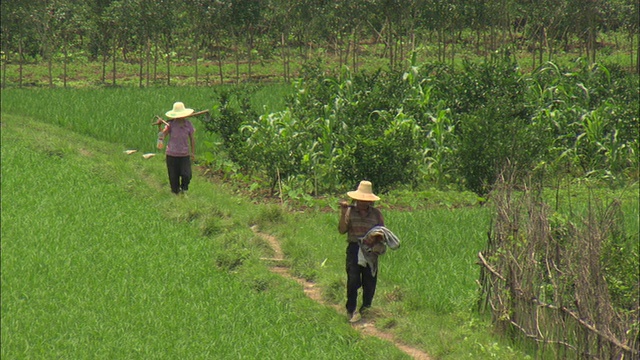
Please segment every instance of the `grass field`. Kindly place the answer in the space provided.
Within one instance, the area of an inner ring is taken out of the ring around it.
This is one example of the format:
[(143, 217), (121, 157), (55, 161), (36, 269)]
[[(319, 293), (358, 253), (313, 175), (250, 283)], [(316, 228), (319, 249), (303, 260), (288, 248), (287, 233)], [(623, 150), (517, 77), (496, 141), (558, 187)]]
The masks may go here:
[[(198, 110), (213, 110), (215, 95), (213, 88), (186, 88), (165, 87), (167, 88), (149, 89), (107, 88), (95, 89), (67, 89), (56, 91), (49, 89), (11, 89), (2, 91), (2, 112), (9, 114), (17, 114), (31, 117), (89, 136), (144, 152), (155, 152), (157, 127), (151, 126), (157, 116), (165, 117), (165, 112), (171, 110), (174, 101), (183, 101), (186, 106)], [(269, 99), (281, 99), (283, 93), (288, 88), (284, 86), (272, 86), (266, 93), (262, 92), (255, 93), (256, 111), (263, 112), (263, 106), (278, 106), (269, 103)], [(215, 142), (216, 138), (202, 131), (198, 133), (198, 143)], [(200, 128), (201, 122), (197, 119), (193, 121), (196, 130)]]
[[(36, 90), (9, 89), (2, 92), (2, 357), (14, 359), (41, 358), (128, 358), (403, 359), (408, 357), (387, 342), (362, 336), (347, 324), (345, 315), (307, 299), (297, 284), (270, 273), (258, 258), (269, 255), (269, 246), (249, 229), (254, 224), (278, 237), (293, 272), (319, 284), (328, 303), (344, 304), (344, 236), (337, 234), (337, 211), (290, 212), (282, 207), (236, 194), (233, 188), (196, 176), (188, 197), (171, 196), (162, 155), (143, 161), (142, 152), (154, 151), (155, 137), (150, 114), (163, 114), (177, 98), (198, 109), (211, 107), (210, 89), (164, 88), (160, 89)], [(535, 359), (536, 353), (520, 344), (511, 344), (492, 333), (489, 321), (476, 313), (478, 267), (475, 257), (484, 248), (492, 214), (490, 206), (474, 205), (474, 195), (433, 193), (430, 197), (410, 199), (425, 206), (415, 211), (394, 210), (399, 200), (392, 195), (379, 201), (387, 226), (401, 238), (402, 246), (381, 258), (380, 278), (374, 306), (378, 327), (429, 353), (434, 359)], [(622, 193), (629, 234), (638, 233), (638, 184), (619, 192), (600, 191), (598, 198), (616, 197)], [(577, 209), (588, 200), (589, 193), (561, 191), (559, 208)], [(273, 107), (267, 90), (258, 102)], [(122, 151), (134, 147), (140, 152), (126, 156)], [(208, 141), (201, 131), (198, 143)]]
[[(297, 287), (271, 274), (257, 262), (244, 266), (259, 268), (264, 287), (259, 291), (217, 264), (224, 253), (222, 236), (233, 237), (240, 245), (253, 240), (248, 225), (259, 209), (242, 200), (230, 197), (212, 185), (197, 179), (193, 185), (200, 193), (187, 199), (173, 197), (166, 191), (163, 164), (159, 157), (144, 161), (140, 156), (124, 156), (120, 145), (98, 141), (23, 117), (2, 115), (2, 357), (8, 359), (61, 358), (168, 358), (271, 359), (406, 358), (395, 347), (374, 338), (361, 338), (340, 316), (306, 298)], [(195, 225), (195, 209), (220, 215), (231, 214), (229, 219), (217, 219), (218, 233)], [(259, 251), (248, 249), (253, 260)]]

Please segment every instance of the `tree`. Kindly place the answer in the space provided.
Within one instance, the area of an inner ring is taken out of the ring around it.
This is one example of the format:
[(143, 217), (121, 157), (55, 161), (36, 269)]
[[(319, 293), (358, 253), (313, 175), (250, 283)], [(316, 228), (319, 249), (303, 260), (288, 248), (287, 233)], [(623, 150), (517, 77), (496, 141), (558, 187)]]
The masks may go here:
[(79, 37), (84, 36), (88, 29), (86, 25), (89, 13), (85, 3), (81, 1), (72, 1), (70, 2), (61, 2), (55, 10), (55, 16), (58, 27), (57, 31), (61, 43), (61, 47), (63, 54), (63, 86), (67, 87), (67, 67), (69, 60), (69, 48), (74, 45), (75, 40)]
[(246, 42), (247, 49), (248, 73), (248, 79), (251, 79), (252, 63), (252, 55), (255, 37), (262, 19), (263, 2), (259, 0), (231, 0), (230, 14), (233, 21), (228, 24), (235, 42), (236, 76), (236, 82), (240, 81), (239, 67), (240, 63), (240, 45), (242, 41)]
[(205, 41), (208, 45), (210, 51), (215, 52), (215, 56), (218, 64), (218, 73), (220, 81), (220, 85), (224, 83), (223, 62), (227, 55), (226, 50), (226, 44), (229, 37), (229, 28), (228, 24), (232, 21), (230, 8), (231, 4), (216, 1), (216, 2), (209, 3), (205, 11), (205, 17), (202, 30), (205, 37)]
[(52, 1), (35, 2), (33, 9), (29, 16), (35, 28), (38, 35), (41, 48), (41, 54), (44, 59), (46, 59), (48, 66), (48, 72), (49, 86), (53, 88), (53, 76), (52, 71), (54, 51), (58, 34), (57, 31), (60, 24), (57, 18), (56, 9), (58, 4), (56, 0)]
[(37, 43), (34, 38), (33, 27), (29, 27), (29, 15), (32, 11), (33, 3), (28, 1), (2, 1), (0, 4), (0, 38), (1, 44), (0, 48), (2, 57), (2, 69), (3, 73), (2, 80), (2, 87), (6, 87), (6, 67), (8, 62), (13, 58), (13, 54), (17, 52), (19, 71), (19, 86), (23, 86), (23, 65), (25, 54), (25, 44), (32, 44)]
[(581, 40), (584, 47), (587, 59), (592, 63), (596, 63), (597, 38), (601, 22), (602, 0), (586, 0), (578, 2), (567, 1), (567, 6), (568, 10), (567, 15), (567, 20), (571, 22), (572, 26), (570, 28), (575, 35)]

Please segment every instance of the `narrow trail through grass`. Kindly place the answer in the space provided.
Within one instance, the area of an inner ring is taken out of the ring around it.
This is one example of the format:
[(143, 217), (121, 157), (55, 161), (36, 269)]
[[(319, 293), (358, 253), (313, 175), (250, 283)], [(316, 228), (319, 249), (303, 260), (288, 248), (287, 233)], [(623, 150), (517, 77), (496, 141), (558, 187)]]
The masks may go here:
[[(293, 280), (301, 285), (306, 296), (322, 305), (331, 307), (340, 314), (344, 314), (344, 308), (337, 304), (331, 304), (325, 301), (322, 296), (322, 291), (315, 282), (293, 275), (289, 267), (284, 263), (285, 258), (278, 239), (271, 235), (261, 232), (257, 226), (253, 226), (252, 230), (262, 238), (266, 240), (274, 252), (274, 256), (270, 258), (262, 258), (270, 264), (269, 270), (285, 278)], [(424, 351), (406, 344), (392, 335), (376, 328), (373, 316), (364, 317), (352, 326), (367, 336), (372, 336), (389, 342), (414, 359), (419, 360), (427, 360), (432, 359)]]

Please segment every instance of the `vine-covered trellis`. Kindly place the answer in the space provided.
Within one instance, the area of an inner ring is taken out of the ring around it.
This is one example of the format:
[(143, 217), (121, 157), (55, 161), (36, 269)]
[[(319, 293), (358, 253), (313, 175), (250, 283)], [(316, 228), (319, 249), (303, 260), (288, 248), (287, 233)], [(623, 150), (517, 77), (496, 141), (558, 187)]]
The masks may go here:
[(496, 215), (489, 234), (487, 250), (479, 253), (481, 296), (480, 310), (490, 311), (495, 324), (502, 332), (514, 337), (525, 338), (536, 344), (538, 352), (551, 358), (594, 359), (640, 359), (639, 304), (623, 309), (612, 301), (604, 269), (603, 248), (612, 238), (623, 236), (620, 204), (615, 201), (601, 209), (591, 204), (581, 224), (575, 224), (557, 214), (553, 214), (548, 205), (541, 200), (540, 192), (528, 188), (516, 190), (511, 181), (505, 181), (504, 176), (496, 185), (493, 195), (496, 205)]

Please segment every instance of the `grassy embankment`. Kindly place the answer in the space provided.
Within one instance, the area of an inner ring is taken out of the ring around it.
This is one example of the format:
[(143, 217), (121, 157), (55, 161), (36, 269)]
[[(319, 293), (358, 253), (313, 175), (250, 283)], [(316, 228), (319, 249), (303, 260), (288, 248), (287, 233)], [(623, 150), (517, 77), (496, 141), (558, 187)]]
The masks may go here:
[[(167, 192), (164, 167), (160, 156), (144, 161), (139, 153), (129, 156), (123, 155), (123, 145), (96, 140), (26, 117), (2, 114), (2, 358), (270, 358), (274, 359), (405, 358), (395, 347), (374, 338), (362, 338), (334, 312), (307, 299), (296, 285), (272, 274), (257, 260), (266, 245), (248, 229), (264, 215), (261, 207), (226, 193), (224, 189), (199, 178), (195, 179), (193, 195), (188, 198), (174, 197)], [(227, 259), (228, 246), (240, 246), (245, 252), (243, 267), (259, 273), (261, 283), (232, 274)]]
[[(167, 108), (177, 97), (196, 108), (209, 108), (208, 89), (166, 89), (152, 91), (115, 89), (28, 92), (15, 90), (3, 91), (2, 163), (3, 167), (2, 261), (3, 265), (2, 354), (28, 357), (51, 353), (74, 357), (123, 355), (137, 357), (219, 354), (220, 358), (254, 357), (257, 352), (268, 358), (403, 358), (398, 352), (372, 339), (361, 340), (347, 325), (343, 315), (308, 302), (298, 287), (275, 277), (257, 260), (270, 250), (250, 232), (249, 225), (256, 224), (278, 236), (294, 272), (318, 282), (327, 301), (341, 304), (344, 300), (344, 238), (336, 232), (337, 214), (322, 211), (292, 214), (276, 206), (255, 205), (251, 200), (231, 195), (232, 189), (197, 178), (188, 198), (170, 197), (161, 156), (145, 161), (138, 155), (124, 156), (122, 150), (136, 147), (142, 152), (153, 151), (155, 136), (146, 118)], [(490, 207), (468, 206), (476, 201), (472, 195), (434, 192), (428, 198), (412, 200), (429, 204), (429, 210), (407, 212), (389, 209), (394, 197), (381, 200), (388, 226), (402, 238), (403, 246), (381, 259), (381, 273), (375, 305), (376, 324), (441, 359), (524, 358), (524, 354), (492, 335), (488, 322), (474, 312), (479, 267), (475, 263), (477, 252), (483, 249), (491, 216)], [(637, 194), (625, 203), (631, 231), (637, 231)], [(30, 120), (27, 116), (57, 125), (53, 127)], [(97, 137), (100, 141), (75, 134), (69, 130)]]

